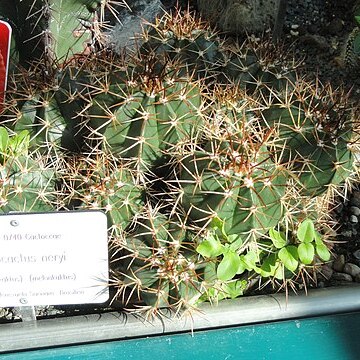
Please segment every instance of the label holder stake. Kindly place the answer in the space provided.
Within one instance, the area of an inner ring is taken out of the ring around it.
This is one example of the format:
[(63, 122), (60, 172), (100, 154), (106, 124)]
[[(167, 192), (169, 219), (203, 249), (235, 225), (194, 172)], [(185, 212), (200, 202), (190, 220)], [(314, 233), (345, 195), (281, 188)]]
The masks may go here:
[(20, 316), (22, 321), (22, 322), (29, 323), (31, 322), (36, 323), (37, 319), (36, 317), (35, 306), (20, 306), (22, 307), (17, 307), (15, 308)]

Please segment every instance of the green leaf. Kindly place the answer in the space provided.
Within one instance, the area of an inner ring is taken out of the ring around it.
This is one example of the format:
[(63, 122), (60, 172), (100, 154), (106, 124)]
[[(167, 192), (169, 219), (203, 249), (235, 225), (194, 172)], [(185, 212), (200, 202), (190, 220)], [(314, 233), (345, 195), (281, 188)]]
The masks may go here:
[(210, 258), (218, 256), (222, 254), (224, 250), (224, 248), (220, 241), (213, 234), (209, 234), (209, 236), (205, 240), (200, 243), (196, 249), (197, 252), (203, 256), (206, 257)]
[[(232, 243), (239, 240), (240, 239), (241, 241), (241, 237), (237, 234), (232, 234), (227, 236), (227, 240), (231, 243)], [(242, 241), (241, 242), (242, 244)]]
[(313, 221), (309, 219), (307, 219), (302, 222), (299, 225), (297, 232), (297, 236), (300, 241), (305, 243), (309, 243), (313, 241), (315, 237), (315, 230)]
[(321, 260), (325, 261), (329, 261), (331, 257), (331, 254), (327, 247), (324, 243), (316, 243), (315, 248), (316, 246), (316, 252), (320, 258)]
[(21, 132), (10, 139), (9, 147), (11, 148), (12, 154), (16, 156), (26, 154), (29, 147), (30, 141), (30, 136), (29, 131), (25, 130), (21, 131)]
[(257, 266), (256, 264), (259, 260), (258, 256), (256, 252), (252, 250), (251, 250), (246, 253), (246, 254), (241, 256), (242, 261), (245, 263), (247, 271), (248, 270), (253, 270), (258, 267)]
[(245, 270), (249, 269), (249, 268), (245, 262), (244, 259), (244, 255), (241, 255), (240, 257), (240, 261), (239, 266), (237, 272), (237, 274), (241, 274), (245, 272)]
[(280, 262), (278, 262), (278, 266), (276, 268), (274, 275), (275, 278), (279, 280), (283, 280), (284, 278), (284, 274), (285, 276), (284, 271), (285, 273), (284, 268), (284, 264), (283, 264)]
[(297, 247), (293, 246), (287, 246), (279, 250), (278, 257), (282, 262), (286, 268), (292, 272), (293, 272), (297, 269), (298, 265), (298, 254)]
[(321, 239), (321, 234), (317, 231), (315, 229), (315, 243), (318, 244), (323, 244), (322, 237)]
[(315, 251), (314, 247), (312, 243), (301, 243), (298, 247), (298, 252), (299, 258), (302, 263), (306, 265), (310, 265), (313, 261), (315, 253)]
[(360, 16), (355, 16), (355, 19), (358, 24), (360, 24)]
[(211, 228), (215, 228), (222, 229), (224, 224), (224, 221), (218, 217), (214, 217), (211, 222)]
[(276, 271), (279, 266), (279, 262), (277, 260), (277, 255), (274, 253), (271, 254), (265, 258), (261, 267), (261, 271), (260, 275), (263, 277), (267, 277), (274, 276)]
[(247, 285), (247, 281), (243, 280), (235, 280), (237, 281), (232, 281), (223, 285), (223, 291), (226, 298), (230, 298), (233, 299), (243, 295), (245, 288), (246, 290)]
[(269, 236), (272, 242), (276, 248), (280, 249), (285, 246), (287, 241), (286, 240), (281, 232), (278, 231), (273, 228), (272, 227), (269, 231)]
[(225, 230), (225, 221), (217, 217), (215, 217), (214, 219), (213, 217), (211, 224), (211, 228), (217, 232), (219, 236), (220, 236), (225, 239), (228, 240), (228, 237)]
[(240, 258), (238, 254), (234, 252), (229, 250), (224, 255), (224, 256), (217, 269), (217, 275), (220, 280), (225, 281), (231, 280), (237, 273), (238, 269), (241, 264)]
[[(230, 249), (234, 251), (236, 251), (243, 245), (243, 241), (241, 237), (238, 235), (230, 235), (229, 238), (230, 239), (232, 240), (230, 245)], [(236, 236), (236, 238), (233, 238), (233, 236)]]
[(0, 151), (1, 153), (5, 153), (6, 152), (9, 140), (9, 137), (8, 132), (4, 127), (0, 127)]

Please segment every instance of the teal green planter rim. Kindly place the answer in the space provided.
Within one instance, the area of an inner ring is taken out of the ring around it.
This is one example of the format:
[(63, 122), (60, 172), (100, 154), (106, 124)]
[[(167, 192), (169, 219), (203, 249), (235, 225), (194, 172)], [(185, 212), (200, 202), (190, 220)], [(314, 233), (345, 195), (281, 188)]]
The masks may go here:
[(49, 347), (90, 343), (104, 341), (119, 340), (185, 332), (189, 332), (219, 328), (293, 319), (360, 311), (360, 284), (352, 284), (352, 286), (334, 287), (310, 290), (306, 293), (291, 294), (287, 297), (282, 293), (272, 295), (252, 296), (223, 301), (216, 305), (205, 303), (189, 315), (175, 316), (165, 309), (162, 315), (149, 320), (137, 315), (129, 313), (109, 313), (40, 320), (33, 322), (23, 322), (0, 325), (0, 353)]

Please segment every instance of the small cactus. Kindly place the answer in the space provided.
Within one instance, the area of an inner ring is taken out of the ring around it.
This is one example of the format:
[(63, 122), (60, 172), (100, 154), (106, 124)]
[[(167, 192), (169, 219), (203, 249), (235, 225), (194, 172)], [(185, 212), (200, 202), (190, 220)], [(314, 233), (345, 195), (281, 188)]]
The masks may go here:
[(142, 208), (144, 201), (144, 188), (136, 181), (136, 174), (125, 164), (104, 154), (99, 154), (95, 157), (75, 156), (66, 158), (66, 161), (58, 175), (58, 180), (61, 185), (62, 197), (62, 204), (64, 208), (85, 209), (101, 210), (108, 215), (108, 227), (118, 231), (122, 231), (127, 228), (135, 216)]
[(347, 95), (339, 89), (335, 92), (330, 87), (314, 86), (299, 79), (295, 88), (284, 93), (271, 89), (273, 102), (264, 104), (257, 104), (261, 109), (257, 114), (262, 120), (263, 126), (273, 131), (276, 137), (274, 141), (274, 149), (283, 163), (291, 164), (291, 170), (302, 185), (303, 193), (309, 196), (316, 196), (326, 191), (330, 184), (340, 185), (355, 171), (354, 164), (354, 158), (351, 148), (353, 133), (351, 122), (351, 112), (347, 105)]
[(59, 194), (56, 189), (57, 174), (53, 164), (49, 165), (48, 159), (39, 154), (32, 154), (31, 156), (19, 155), (8, 159), (0, 168), (1, 183), (0, 196), (0, 212), (6, 214), (12, 212), (39, 212), (56, 211), (58, 198)]
[(161, 308), (170, 307), (178, 311), (195, 305), (197, 301), (205, 291), (207, 286), (204, 280), (204, 271), (207, 261), (199, 262), (194, 247), (194, 235), (184, 227), (180, 219), (169, 220), (161, 213), (159, 208), (147, 204), (144, 208), (143, 212), (139, 214), (133, 227), (136, 231), (129, 229), (122, 244), (123, 250), (122, 254), (116, 254), (113, 261), (119, 265), (114, 270), (120, 298), (126, 304), (130, 301), (134, 302), (142, 301), (145, 308), (152, 314), (156, 313)]

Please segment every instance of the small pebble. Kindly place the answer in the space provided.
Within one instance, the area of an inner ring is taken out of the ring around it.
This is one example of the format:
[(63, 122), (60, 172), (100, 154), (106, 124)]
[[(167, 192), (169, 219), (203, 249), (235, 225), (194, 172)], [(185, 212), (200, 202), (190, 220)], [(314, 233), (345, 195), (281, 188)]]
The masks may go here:
[(334, 271), (333, 270), (331, 267), (332, 266), (325, 265), (323, 267), (322, 265), (321, 271), (321, 275), (327, 280), (329, 280), (332, 276)]
[(332, 276), (332, 279), (338, 281), (352, 282), (353, 280), (352, 276), (348, 274), (339, 272), (334, 272)]
[(360, 249), (356, 250), (354, 253), (353, 251), (353, 255), (356, 259), (360, 260)]
[(353, 215), (358, 216), (360, 215), (360, 208), (356, 206), (351, 206), (350, 209), (350, 211)]
[(6, 317), (6, 316), (8, 313), (8, 309), (6, 308), (0, 308), (0, 318), (2, 318)]
[(338, 272), (342, 272), (345, 264), (345, 256), (342, 254), (341, 254), (334, 260), (333, 265), (333, 269)]
[(349, 220), (351, 220), (349, 221), (353, 224), (357, 224), (358, 223), (358, 219), (357, 216), (353, 215), (351, 215)]
[(345, 230), (341, 232), (341, 235), (347, 238), (351, 238), (353, 234), (352, 235), (352, 230)]
[(353, 277), (357, 277), (355, 276), (360, 275), (360, 267), (354, 264), (350, 263), (347, 263), (344, 265), (343, 272), (348, 274), (352, 276)]

